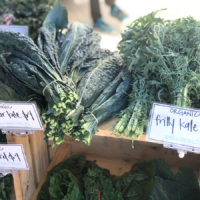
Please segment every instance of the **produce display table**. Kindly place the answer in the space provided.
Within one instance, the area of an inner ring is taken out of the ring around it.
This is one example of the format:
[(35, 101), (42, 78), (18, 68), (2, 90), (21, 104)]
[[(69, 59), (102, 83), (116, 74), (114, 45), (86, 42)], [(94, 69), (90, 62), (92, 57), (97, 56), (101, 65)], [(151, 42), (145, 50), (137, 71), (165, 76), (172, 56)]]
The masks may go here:
[(35, 200), (39, 191), (40, 191), (41, 187), (45, 181), (47, 173), (50, 170), (56, 165), (64, 160), (69, 157), (76, 154), (84, 154), (88, 160), (96, 160), (98, 165), (103, 168), (106, 168), (110, 170), (111, 174), (117, 175), (121, 175), (125, 172), (129, 171), (133, 164), (141, 160), (156, 159), (161, 158), (165, 160), (171, 167), (175, 173), (179, 167), (192, 167), (200, 176), (200, 155), (196, 154), (189, 153), (182, 159), (179, 158), (177, 152), (171, 149), (165, 149), (162, 144), (155, 143), (149, 142), (145, 140), (145, 134), (136, 140), (132, 144), (132, 139), (124, 137), (116, 137), (113, 131), (113, 127), (117, 120), (118, 119), (112, 119), (107, 122), (99, 126), (99, 132), (93, 136), (92, 141), (90, 146), (85, 145), (81, 142), (76, 142), (70, 138), (66, 137), (65, 142), (55, 148), (53, 155), (53, 159), (48, 167), (41, 180), (31, 199), (31, 200)]

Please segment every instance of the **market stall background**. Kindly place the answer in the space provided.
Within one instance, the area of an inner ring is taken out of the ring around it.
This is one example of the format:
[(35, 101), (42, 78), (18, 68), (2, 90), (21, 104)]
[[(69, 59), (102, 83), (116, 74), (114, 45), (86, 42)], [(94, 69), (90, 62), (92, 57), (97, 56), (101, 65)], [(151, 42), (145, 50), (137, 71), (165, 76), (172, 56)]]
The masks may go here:
[[(116, 0), (116, 4), (127, 13), (129, 17), (123, 22), (119, 22), (117, 19), (113, 18), (110, 14), (110, 8), (106, 5), (104, 0), (100, 0), (101, 4), (102, 15), (104, 20), (107, 24), (112, 26), (116, 31), (112, 34), (108, 34), (101, 32), (102, 39), (101, 42), (101, 48), (107, 48), (113, 51), (118, 49), (117, 48), (118, 43), (121, 39), (121, 33), (130, 22), (153, 11), (165, 8), (168, 9), (160, 15), (168, 19), (173, 19), (181, 17), (192, 16), (196, 19), (200, 19), (199, 4), (199, 0), (170, 0), (166, 1), (154, 0), (149, 1), (145, 0), (136, 1), (132, 0)], [(88, 25), (92, 26), (92, 20), (90, 15), (89, 0), (62, 0), (63, 5), (65, 5), (68, 10), (69, 16), (69, 24), (73, 21), (77, 21), (88, 24)]]

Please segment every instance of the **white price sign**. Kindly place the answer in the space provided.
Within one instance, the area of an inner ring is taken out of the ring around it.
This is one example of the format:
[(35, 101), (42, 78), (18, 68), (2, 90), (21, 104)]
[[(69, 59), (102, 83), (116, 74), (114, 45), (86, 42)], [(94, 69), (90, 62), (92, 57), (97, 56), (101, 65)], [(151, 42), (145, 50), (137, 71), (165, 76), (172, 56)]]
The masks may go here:
[(165, 143), (176, 144), (187, 147), (192, 148), (200, 148), (200, 110), (194, 109), (185, 108), (174, 106), (164, 104), (154, 103), (151, 112), (151, 116), (148, 127), (147, 134), (147, 139), (161, 142)]
[(27, 161), (25, 155), (24, 150), (22, 145), (18, 144), (12, 144), (14, 145), (8, 144), (0, 144), (0, 172), (6, 170), (27, 170), (29, 169)]
[(0, 31), (6, 31), (20, 33), (25, 35), (28, 36), (28, 26), (16, 25), (0, 25)]
[(36, 107), (35, 103), (19, 102), (0, 102), (0, 129), (11, 130), (19, 130), (17, 131), (23, 130), (21, 131), (27, 130), (25, 131), (43, 130), (43, 128), (41, 120)]

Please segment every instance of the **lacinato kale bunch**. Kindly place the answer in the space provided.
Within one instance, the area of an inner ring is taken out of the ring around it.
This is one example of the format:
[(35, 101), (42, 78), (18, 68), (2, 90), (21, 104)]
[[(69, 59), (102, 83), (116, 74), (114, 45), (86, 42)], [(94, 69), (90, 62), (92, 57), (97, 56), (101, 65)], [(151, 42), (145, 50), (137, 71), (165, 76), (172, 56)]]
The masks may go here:
[[(48, 58), (51, 63), (67, 82), (73, 90), (73, 94), (69, 95), (70, 100), (63, 97), (59, 103), (51, 108), (56, 112), (56, 115), (47, 113), (44, 117), (47, 126), (46, 133), (47, 139), (54, 139), (55, 143), (60, 143), (64, 141), (64, 136), (67, 135), (89, 144), (93, 135), (98, 131), (97, 126), (117, 113), (126, 106), (127, 100), (127, 95), (129, 91), (131, 78), (130, 73), (125, 70), (121, 57), (116, 53), (106, 50), (100, 48), (100, 37), (98, 33), (93, 32), (92, 28), (86, 25), (76, 22), (72, 23), (64, 35), (60, 32), (56, 34), (52, 30), (52, 26), (46, 25), (50, 20), (52, 18), (47, 16), (40, 31), (38, 39), (38, 44)], [(64, 14), (63, 8), (56, 7), (48, 14), (51, 16), (58, 12)], [(56, 25), (65, 23), (62, 19), (67, 17), (56, 19)], [(58, 113), (64, 113), (67, 115), (61, 115)], [(51, 56), (52, 52), (55, 56)], [(60, 29), (63, 27), (56, 27)]]
[[(60, 66), (59, 62), (56, 62), (57, 54), (56, 47), (55, 51), (51, 51), (51, 45), (57, 46), (57, 35), (59, 35), (59, 29), (64, 29), (67, 25), (67, 11), (58, 3), (57, 3), (45, 20), (41, 31), (44, 37), (43, 42), (39, 47), (34, 43), (32, 39), (27, 36), (17, 33), (2, 31), (0, 33), (0, 65), (3, 70), (32, 91), (36, 94), (43, 96), (48, 104), (46, 115), (53, 115), (56, 120), (56, 126), (54, 121), (49, 118), (51, 120), (47, 126), (47, 131), (50, 123), (51, 125), (50, 129), (58, 130), (55, 128), (60, 127), (60, 120), (63, 120), (63, 117), (58, 116), (67, 116), (74, 108), (76, 104), (77, 99), (76, 94), (70, 84), (63, 76), (60, 72)], [(55, 134), (54, 141), (60, 143)], [(55, 12), (59, 10), (60, 14), (59, 16), (55, 15)], [(64, 105), (65, 104), (64, 108), (59, 106), (61, 101)], [(61, 139), (65, 136), (61, 134)], [(42, 46), (45, 49), (41, 49)], [(55, 109), (57, 106), (59, 109)], [(61, 112), (59, 111), (63, 108)]]
[[(0, 72), (3, 72), (0, 76), (1, 81), (13, 89), (20, 95), (30, 96), (40, 99), (46, 98), (43, 106), (47, 108), (42, 116), (46, 127), (45, 134), (45, 140), (53, 140), (54, 144), (59, 144), (63, 142), (66, 135), (89, 144), (93, 135), (98, 131), (96, 126), (118, 113), (122, 109), (126, 107), (127, 101), (127, 97), (130, 87), (131, 78), (130, 74), (125, 68), (122, 60), (118, 53), (100, 48), (100, 35), (92, 30), (89, 26), (76, 22), (72, 23), (68, 28), (68, 21), (67, 10), (60, 3), (56, 3), (47, 16), (38, 32), (37, 43), (27, 36), (21, 34), (2, 31), (0, 33)], [(5, 77), (10, 77), (9, 82)], [(21, 89), (18, 93), (19, 87)]]

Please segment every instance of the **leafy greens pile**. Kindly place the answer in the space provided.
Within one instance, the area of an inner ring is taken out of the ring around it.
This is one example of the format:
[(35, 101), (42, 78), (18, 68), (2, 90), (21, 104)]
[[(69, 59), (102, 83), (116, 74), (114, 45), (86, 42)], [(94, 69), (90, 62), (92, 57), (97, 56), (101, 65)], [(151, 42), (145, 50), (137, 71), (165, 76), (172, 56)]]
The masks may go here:
[(30, 36), (34, 39), (36, 38), (38, 30), (41, 26), (45, 17), (50, 9), (50, 7), (54, 4), (55, 0), (28, 0), (30, 1), (24, 0), (1, 0), (0, 5), (0, 24), (5, 24), (12, 25), (10, 24), (19, 25), (25, 25), (29, 26)]
[[(43, 117), (46, 127), (46, 140), (53, 140), (55, 144), (61, 144), (64, 140), (64, 136), (68, 135), (89, 144), (93, 134), (97, 132), (97, 125), (103, 122), (120, 111), (125, 108), (127, 101), (127, 95), (130, 87), (131, 75), (124, 68), (122, 59), (118, 54), (100, 48), (100, 37), (98, 33), (93, 32), (92, 28), (77, 22), (72, 23), (68, 29), (68, 20), (67, 11), (60, 3), (56, 3), (45, 19), (42, 26), (38, 31), (37, 44), (30, 38), (18, 33), (0, 31), (0, 73), (1, 71), (0, 80), (11, 88), (20, 95), (26, 95), (38, 99), (46, 110)], [(8, 81), (5, 77), (10, 77)]]
[(182, 168), (175, 174), (172, 173), (169, 166), (162, 160), (141, 161), (135, 164), (130, 171), (119, 177), (111, 175), (108, 170), (99, 168), (94, 161), (87, 161), (83, 155), (75, 155), (59, 164), (51, 170), (48, 174), (46, 181), (42, 187), (37, 198), (39, 200), (43, 200), (50, 199), (48, 200), (66, 199), (71, 200), (75, 199), (80, 200), (127, 200), (131, 199), (138, 200), (145, 200), (149, 199), (154, 200), (179, 200), (177, 199), (185, 200), (187, 199), (196, 200), (200, 199), (200, 190), (197, 176), (191, 168)]
[(119, 49), (127, 68), (132, 74), (133, 81), (132, 84), (132, 90), (129, 96), (129, 106), (122, 112), (122, 116), (115, 128), (115, 132), (128, 136), (137, 137), (145, 132), (151, 106), (153, 102), (159, 102), (166, 103), (182, 107), (194, 107), (199, 108), (200, 93), (200, 53), (200, 22), (190, 17), (178, 19), (171, 21), (156, 17), (157, 12), (153, 12), (148, 15), (140, 18), (132, 22), (127, 28), (122, 35), (122, 39), (119, 44)]

